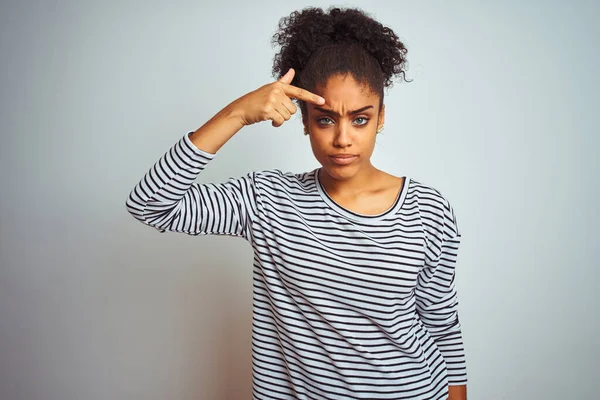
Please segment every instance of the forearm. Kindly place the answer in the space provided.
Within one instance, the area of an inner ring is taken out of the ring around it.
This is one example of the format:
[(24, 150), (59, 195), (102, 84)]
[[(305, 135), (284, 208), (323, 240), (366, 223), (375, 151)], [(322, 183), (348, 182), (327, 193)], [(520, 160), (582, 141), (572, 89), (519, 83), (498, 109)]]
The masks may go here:
[(127, 209), (137, 219), (162, 231), (169, 230), (184, 232), (192, 234), (226, 234), (247, 237), (255, 205), (254, 174), (250, 173), (239, 179), (230, 178), (227, 183), (213, 184), (193, 184), (195, 179), (222, 146), (236, 134), (242, 127), (263, 121), (271, 120), (274, 127), (280, 126), (296, 112), (296, 106), (292, 103), (291, 98), (322, 105), (326, 100), (305, 90), (290, 85), (295, 72), (292, 68), (280, 80), (263, 86), (235, 100), (220, 111), (194, 132), (187, 134), (156, 163), (133, 189), (126, 202)]
[(311, 103), (321, 105), (325, 103), (325, 99), (317, 95), (291, 85), (295, 72), (291, 68), (284, 76), (277, 81), (263, 86), (235, 100), (218, 113), (190, 136), (190, 140), (198, 148), (206, 152), (214, 154), (243, 127), (259, 122), (270, 120), (275, 128), (280, 126), (286, 121), (297, 111), (297, 107), (291, 102), (292, 98)]
[(460, 385), (458, 386), (449, 386), (449, 393), (448, 400), (467, 400), (467, 386), (465, 385)]
[(241, 119), (239, 109), (236, 108), (236, 100), (220, 111), (208, 121), (189, 136), (191, 142), (198, 148), (206, 152), (214, 154), (229, 140), (244, 126)]
[(190, 188), (197, 176), (212, 159), (213, 155), (205, 153), (194, 147), (187, 135), (182, 138), (161, 157), (147, 172), (131, 191), (126, 202), (127, 209), (132, 216), (144, 223), (153, 226), (161, 231), (170, 230), (173, 220), (181, 215), (174, 212), (176, 210), (192, 210), (192, 204), (198, 204), (195, 193), (190, 192)]
[[(197, 197), (202, 194), (188, 192), (192, 185), (195, 178), (223, 145), (243, 127), (234, 102), (220, 111), (202, 126), (180, 141), (157, 162), (134, 188), (127, 200), (127, 208), (134, 217), (147, 224), (154, 226), (162, 231), (168, 229), (175, 218), (180, 217), (171, 211), (177, 208), (181, 210), (191, 210), (196, 208), (199, 199), (193, 202), (191, 197)], [(187, 199), (196, 205), (182, 207)]]
[[(427, 260), (426, 265), (419, 277), (416, 293), (417, 311), (421, 321), (430, 334), (446, 364), (448, 384), (454, 386), (467, 385), (467, 376), (465, 354), (461, 328), (458, 316), (458, 298), (456, 288), (454, 284), (455, 266), (460, 239), (460, 235), (457, 234), (449, 238), (437, 238), (437, 247), (432, 247), (436, 252), (431, 260)], [(449, 220), (443, 224), (452, 224)]]

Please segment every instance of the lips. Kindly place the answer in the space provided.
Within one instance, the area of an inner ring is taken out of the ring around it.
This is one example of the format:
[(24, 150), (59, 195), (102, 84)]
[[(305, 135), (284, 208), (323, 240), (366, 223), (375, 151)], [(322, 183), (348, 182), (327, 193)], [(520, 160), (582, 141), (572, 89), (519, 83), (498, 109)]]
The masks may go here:
[(337, 154), (339, 155), (335, 155), (329, 156), (331, 160), (335, 163), (339, 165), (347, 165), (351, 163), (358, 157), (357, 155), (345, 154)]

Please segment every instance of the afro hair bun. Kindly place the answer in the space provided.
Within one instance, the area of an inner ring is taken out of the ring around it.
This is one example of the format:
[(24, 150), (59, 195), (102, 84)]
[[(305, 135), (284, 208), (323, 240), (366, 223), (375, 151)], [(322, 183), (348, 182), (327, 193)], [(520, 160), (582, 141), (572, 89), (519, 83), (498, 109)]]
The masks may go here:
[(280, 51), (275, 55), (272, 72), (276, 78), (283, 76), (291, 67), (300, 72), (306, 67), (312, 55), (320, 49), (338, 45), (359, 45), (375, 59), (381, 70), (382, 86), (387, 87), (392, 85), (394, 77), (399, 76), (406, 81), (405, 72), (407, 64), (406, 57), (407, 50), (396, 34), (389, 28), (384, 26), (362, 10), (354, 8), (330, 8), (327, 13), (323, 9), (310, 7), (302, 10), (293, 12), (288, 16), (280, 19), (277, 32), (272, 36), (272, 44), (281, 46)]

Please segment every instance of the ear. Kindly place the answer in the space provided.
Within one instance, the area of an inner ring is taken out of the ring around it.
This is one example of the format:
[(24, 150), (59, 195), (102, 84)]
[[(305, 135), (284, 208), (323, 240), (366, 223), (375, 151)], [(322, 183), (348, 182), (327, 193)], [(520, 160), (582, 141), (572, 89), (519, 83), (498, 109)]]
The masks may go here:
[(378, 123), (377, 130), (379, 130), (384, 126), (385, 118), (385, 104), (382, 104), (381, 108), (379, 112), (378, 119)]

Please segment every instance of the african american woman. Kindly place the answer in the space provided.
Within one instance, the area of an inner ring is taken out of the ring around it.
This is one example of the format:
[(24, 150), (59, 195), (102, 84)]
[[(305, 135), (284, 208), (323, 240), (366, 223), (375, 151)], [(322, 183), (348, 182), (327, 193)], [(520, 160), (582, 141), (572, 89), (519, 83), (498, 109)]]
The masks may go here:
[[(272, 41), (281, 47), (274, 59), (273, 72), (277, 79), (231, 102), (200, 128), (187, 133), (164, 154), (132, 190), (125, 204), (133, 217), (158, 230), (200, 235), (215, 234), (246, 238), (253, 248), (253, 314), (252, 335), (253, 399), (466, 399), (466, 369), (455, 282), (456, 259), (461, 236), (451, 203), (434, 188), (409, 177), (397, 177), (376, 168), (370, 161), (378, 134), (383, 129), (385, 116), (384, 91), (398, 75), (405, 80), (406, 49), (395, 33), (361, 10), (306, 8), (281, 19)], [(285, 173), (277, 169), (257, 171), (220, 183), (194, 183), (222, 146), (244, 127), (266, 120), (278, 128), (299, 110), (314, 154), (321, 167), (304, 173)]]

